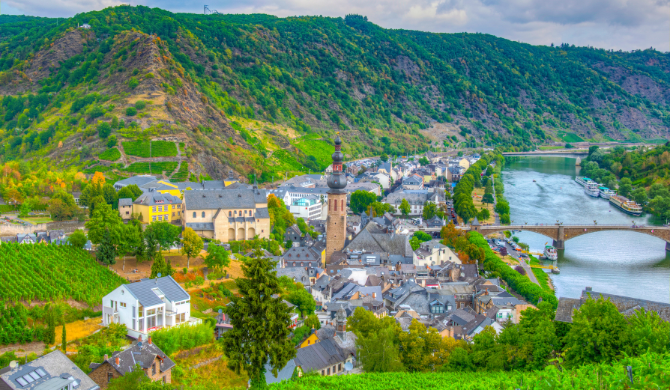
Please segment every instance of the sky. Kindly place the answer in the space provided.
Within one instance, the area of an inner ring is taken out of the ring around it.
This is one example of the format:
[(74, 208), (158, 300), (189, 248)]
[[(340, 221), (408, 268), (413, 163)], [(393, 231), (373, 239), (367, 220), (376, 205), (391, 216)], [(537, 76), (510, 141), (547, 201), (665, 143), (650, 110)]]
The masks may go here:
[(69, 17), (75, 14), (121, 4), (142, 5), (161, 8), (174, 12), (202, 13), (204, 3), (211, 9), (224, 13), (265, 13), (279, 16), (318, 15), (334, 17), (342, 17), (350, 13), (365, 15), (372, 22), (383, 27), (436, 32), (482, 32), (521, 42), (539, 45), (545, 45), (565, 43), (617, 50), (628, 50), (652, 48), (665, 52), (670, 51), (670, 0), (436, 0), (248, 0), (244, 1), (224, 0), (209, 0), (205, 3), (179, 0), (20, 0), (6, 0), (0, 2), (0, 13), (55, 17)]

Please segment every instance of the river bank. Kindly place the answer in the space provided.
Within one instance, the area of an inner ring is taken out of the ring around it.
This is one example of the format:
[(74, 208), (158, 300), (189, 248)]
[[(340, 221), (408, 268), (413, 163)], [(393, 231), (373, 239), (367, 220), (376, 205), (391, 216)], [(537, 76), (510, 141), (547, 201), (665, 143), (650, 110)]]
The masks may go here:
[[(557, 297), (578, 298), (585, 287), (592, 287), (594, 291), (670, 303), (670, 257), (665, 250), (665, 242), (657, 238), (630, 231), (607, 231), (583, 235), (566, 241), (564, 250), (560, 250), (557, 265), (562, 273), (550, 276), (550, 280)], [(604, 199), (588, 197), (574, 180), (579, 172), (574, 159), (557, 157), (518, 158), (506, 164), (501, 175), (505, 190), (505, 196), (510, 206), (510, 216), (512, 223), (525, 224), (553, 224), (558, 221), (567, 224), (619, 224), (649, 224), (647, 216), (633, 217), (616, 210)], [(522, 232), (515, 235), (529, 245), (531, 251), (541, 252), (546, 244), (551, 244), (551, 239), (536, 233)]]

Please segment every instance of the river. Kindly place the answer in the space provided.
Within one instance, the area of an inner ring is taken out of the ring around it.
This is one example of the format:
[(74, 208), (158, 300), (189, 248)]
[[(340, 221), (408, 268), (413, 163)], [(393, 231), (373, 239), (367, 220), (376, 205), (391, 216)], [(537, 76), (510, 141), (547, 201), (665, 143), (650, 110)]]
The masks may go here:
[[(551, 275), (557, 297), (578, 298), (585, 287), (592, 287), (594, 291), (670, 303), (670, 254), (665, 251), (665, 241), (639, 233), (624, 231), (616, 232), (612, 231), (587, 234), (565, 241), (565, 250), (559, 251), (558, 264), (560, 275)], [(647, 224), (648, 216), (634, 217), (614, 209), (606, 199), (588, 197), (584, 192), (583, 188), (574, 181), (579, 169), (572, 158), (550, 157), (525, 157), (505, 165), (502, 175), (506, 197), (510, 204), (510, 215), (513, 224), (535, 223), (554, 224), (558, 220), (565, 224), (593, 224), (595, 220), (599, 224)], [(516, 233), (521, 241), (530, 245), (531, 251), (542, 251), (545, 244), (552, 241), (544, 236), (530, 232)]]

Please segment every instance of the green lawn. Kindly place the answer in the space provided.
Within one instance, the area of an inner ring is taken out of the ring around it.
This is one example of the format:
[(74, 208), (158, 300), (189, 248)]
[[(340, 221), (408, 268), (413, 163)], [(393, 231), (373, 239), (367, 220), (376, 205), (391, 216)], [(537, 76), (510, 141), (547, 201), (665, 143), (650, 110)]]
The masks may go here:
[(49, 217), (27, 217), (25, 218), (20, 218), (23, 220), (31, 223), (34, 224), (49, 223), (54, 221)]
[(562, 137), (563, 141), (568, 142), (584, 142), (584, 140), (580, 137), (577, 135), (573, 133), (565, 133)]

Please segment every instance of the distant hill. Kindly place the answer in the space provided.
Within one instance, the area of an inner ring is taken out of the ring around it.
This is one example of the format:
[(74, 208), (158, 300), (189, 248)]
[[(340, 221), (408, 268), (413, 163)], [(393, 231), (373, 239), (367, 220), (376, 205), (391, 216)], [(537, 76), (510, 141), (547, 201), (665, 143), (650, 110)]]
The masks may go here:
[[(546, 141), (619, 140), (659, 142), (670, 135), (670, 56), (651, 49), (632, 52), (617, 52), (564, 45), (557, 47), (532, 46), (482, 34), (441, 34), (384, 29), (355, 14), (343, 18), (176, 14), (156, 8), (121, 6), (77, 15), (56, 24), (53, 19), (0, 16), (0, 93), (4, 96), (0, 110), (0, 157), (5, 161), (45, 157), (61, 168), (73, 166), (89, 172), (100, 170), (113, 177), (150, 171), (181, 178), (202, 174), (221, 178), (231, 169), (245, 175), (258, 174), (264, 182), (290, 173), (325, 169), (335, 131), (342, 132), (347, 158), (438, 149), (464, 141), (473, 146), (489, 145), (521, 150)], [(183, 145), (177, 157), (143, 160), (127, 155), (120, 142), (165, 138)], [(87, 22), (91, 29), (76, 28)]]

